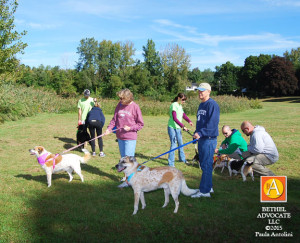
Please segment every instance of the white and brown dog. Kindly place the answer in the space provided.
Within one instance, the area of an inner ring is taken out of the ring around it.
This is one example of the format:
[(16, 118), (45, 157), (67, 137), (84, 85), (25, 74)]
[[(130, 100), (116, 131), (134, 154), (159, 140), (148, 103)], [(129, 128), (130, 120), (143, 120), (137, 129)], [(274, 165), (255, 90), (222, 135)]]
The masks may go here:
[(31, 155), (36, 155), (38, 162), (45, 171), (47, 176), (47, 180), (48, 186), (49, 188), (51, 185), (52, 175), (53, 173), (57, 173), (62, 171), (66, 171), (69, 175), (70, 179), (71, 182), (73, 178), (72, 173), (74, 171), (78, 174), (82, 182), (84, 181), (83, 176), (81, 172), (81, 168), (80, 163), (86, 163), (91, 157), (90, 153), (85, 149), (81, 150), (85, 153), (84, 157), (81, 157), (75, 154), (57, 155), (55, 155), (47, 151), (44, 147), (40, 146), (37, 146), (32, 149), (28, 149)]
[(179, 205), (178, 197), (181, 191), (184, 195), (189, 196), (198, 192), (198, 189), (190, 189), (186, 184), (186, 182), (181, 171), (173, 167), (166, 166), (164, 167), (150, 168), (143, 165), (138, 164), (135, 157), (127, 156), (120, 159), (120, 162), (116, 166), (118, 172), (124, 172), (127, 179), (127, 183), (131, 185), (133, 189), (134, 193), (134, 207), (133, 216), (137, 213), (140, 200), (141, 202), (143, 210), (146, 206), (144, 192), (147, 192), (155, 190), (159, 188), (164, 188), (165, 201), (163, 207), (166, 207), (169, 202), (169, 195), (171, 194), (175, 202), (175, 208), (174, 213), (177, 213)]
[(248, 163), (245, 159), (241, 160), (231, 159), (228, 164), (229, 175), (232, 176), (232, 173), (236, 174), (241, 173), (243, 181), (246, 181), (246, 178), (249, 173), (253, 182), (254, 180), (254, 178), (252, 166), (253, 163)]
[(230, 160), (230, 159), (227, 155), (223, 154), (219, 155), (216, 155), (214, 156), (213, 169), (214, 170), (219, 167), (222, 168), (221, 173), (222, 173), (225, 167), (228, 167), (228, 163)]

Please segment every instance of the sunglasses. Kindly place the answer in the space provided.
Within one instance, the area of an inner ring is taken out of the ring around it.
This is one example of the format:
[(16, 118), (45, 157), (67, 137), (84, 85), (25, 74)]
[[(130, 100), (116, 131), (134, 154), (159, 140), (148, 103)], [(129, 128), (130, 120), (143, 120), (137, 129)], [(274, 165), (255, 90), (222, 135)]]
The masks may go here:
[(242, 131), (244, 134), (246, 129), (248, 130), (248, 128), (244, 128), (243, 130), (242, 128)]

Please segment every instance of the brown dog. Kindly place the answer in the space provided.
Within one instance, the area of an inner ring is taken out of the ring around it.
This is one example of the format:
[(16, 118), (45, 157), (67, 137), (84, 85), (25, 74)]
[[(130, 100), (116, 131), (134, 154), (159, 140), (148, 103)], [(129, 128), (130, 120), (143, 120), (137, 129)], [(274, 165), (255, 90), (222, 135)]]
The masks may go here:
[(230, 159), (227, 155), (223, 154), (219, 156), (214, 156), (213, 170), (216, 170), (214, 169), (219, 167), (222, 168), (221, 173), (222, 173), (225, 167), (228, 167), (228, 163)]
[(177, 213), (179, 205), (178, 197), (181, 191), (184, 195), (189, 196), (198, 192), (198, 189), (191, 189), (187, 187), (186, 182), (183, 176), (181, 171), (173, 167), (166, 166), (164, 167), (150, 168), (139, 164), (134, 157), (127, 156), (120, 159), (120, 162), (116, 166), (118, 172), (124, 172), (126, 176), (127, 183), (131, 185), (134, 191), (134, 208), (133, 215), (137, 214), (139, 202), (140, 199), (142, 206), (143, 210), (146, 206), (144, 192), (147, 192), (155, 190), (159, 188), (163, 188), (165, 196), (165, 202), (163, 207), (166, 207), (169, 202), (169, 195), (171, 194), (175, 202), (175, 208), (174, 213)]

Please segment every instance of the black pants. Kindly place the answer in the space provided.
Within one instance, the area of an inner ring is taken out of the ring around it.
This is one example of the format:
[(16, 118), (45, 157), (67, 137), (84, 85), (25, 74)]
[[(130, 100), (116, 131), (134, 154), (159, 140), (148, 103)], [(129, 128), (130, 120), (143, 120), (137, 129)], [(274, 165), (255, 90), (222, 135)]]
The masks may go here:
[[(102, 130), (103, 126), (102, 122), (101, 122), (97, 120), (90, 120), (89, 123), (88, 127), (90, 132), (91, 138), (92, 139), (96, 137), (95, 134), (96, 131), (98, 137), (99, 136), (102, 134)], [(98, 143), (100, 152), (103, 151), (103, 142), (102, 137), (99, 137), (98, 139)], [(95, 152), (95, 140), (92, 140), (91, 143), (92, 151)]]

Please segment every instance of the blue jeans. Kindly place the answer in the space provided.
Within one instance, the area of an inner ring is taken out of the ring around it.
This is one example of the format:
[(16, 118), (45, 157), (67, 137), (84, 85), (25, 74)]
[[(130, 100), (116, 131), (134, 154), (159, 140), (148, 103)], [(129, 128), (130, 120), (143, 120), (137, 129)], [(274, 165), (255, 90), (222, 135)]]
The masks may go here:
[(214, 151), (217, 145), (217, 139), (215, 138), (200, 138), (198, 141), (198, 146), (199, 158), (200, 166), (202, 170), (202, 174), (199, 188), (201, 193), (209, 193), (211, 189), (213, 186), (212, 181), (213, 163), (213, 159)]
[(121, 157), (130, 156), (135, 156), (136, 140), (124, 140), (118, 139), (119, 149)]
[[(181, 130), (180, 128), (176, 129), (169, 127), (168, 128), (168, 132), (170, 139), (171, 145), (170, 150), (171, 150), (177, 147), (177, 146), (181, 146), (183, 143), (182, 137)], [(168, 158), (168, 162), (169, 166), (174, 166), (175, 160), (175, 151), (171, 152), (170, 152)], [(183, 147), (178, 150), (179, 156), (179, 160), (184, 162), (186, 161), (184, 152)], [(178, 145), (177, 144), (178, 142)]]

